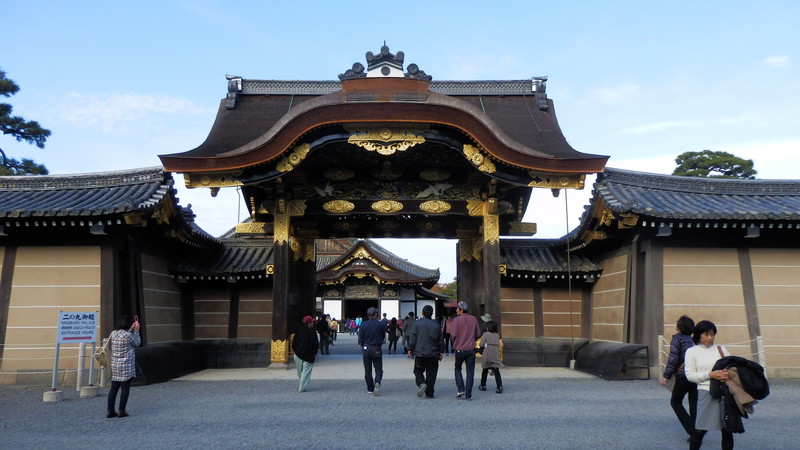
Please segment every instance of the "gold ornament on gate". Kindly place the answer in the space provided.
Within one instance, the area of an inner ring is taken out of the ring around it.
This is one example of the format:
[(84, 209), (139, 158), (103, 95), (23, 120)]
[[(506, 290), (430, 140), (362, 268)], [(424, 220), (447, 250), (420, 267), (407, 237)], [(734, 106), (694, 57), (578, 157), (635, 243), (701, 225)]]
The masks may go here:
[(445, 201), (437, 200), (431, 200), (422, 203), (419, 205), (419, 209), (425, 212), (434, 214), (438, 214), (446, 212), (451, 209), (451, 205)]

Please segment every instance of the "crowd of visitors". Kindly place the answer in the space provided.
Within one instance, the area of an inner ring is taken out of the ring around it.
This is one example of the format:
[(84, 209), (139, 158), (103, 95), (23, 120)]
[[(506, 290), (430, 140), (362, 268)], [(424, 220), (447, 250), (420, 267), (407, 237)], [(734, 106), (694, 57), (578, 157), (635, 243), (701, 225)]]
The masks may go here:
[(502, 345), (497, 325), (487, 313), (480, 317), (484, 323), (480, 324), (474, 316), (468, 313), (468, 304), (462, 301), (457, 304), (455, 316), (450, 314), (433, 319), (433, 306), (427, 305), (422, 309), (422, 317), (417, 320), (415, 312), (408, 312), (403, 318), (391, 317), (374, 307), (368, 308), (365, 319), (359, 316), (347, 318), (340, 321), (328, 314), (319, 315), (316, 319), (307, 315), (295, 333), (292, 347), (300, 381), (299, 392), (306, 392), (316, 355), (330, 355), (330, 347), (334, 345), (339, 331), (347, 332), (351, 336), (356, 336), (362, 355), (367, 392), (376, 396), (380, 395), (383, 376), (383, 345), (388, 343), (386, 351), (389, 355), (397, 353), (398, 341), (402, 340), (402, 353), (414, 360), (412, 370), (415, 376), (418, 397), (430, 399), (434, 397), (439, 364), (445, 356), (454, 355), (454, 371), (456, 383), (456, 399), (472, 400), (476, 354), (483, 354), (480, 390), (486, 391), (486, 379), (490, 373), (494, 375), (497, 393), (503, 392), (500, 370), (503, 366), (500, 356)]

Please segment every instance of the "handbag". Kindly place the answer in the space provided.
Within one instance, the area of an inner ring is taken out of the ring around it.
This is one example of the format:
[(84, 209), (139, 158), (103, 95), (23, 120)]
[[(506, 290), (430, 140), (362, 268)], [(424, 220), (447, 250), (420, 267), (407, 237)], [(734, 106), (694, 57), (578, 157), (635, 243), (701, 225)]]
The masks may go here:
[(94, 357), (98, 362), (101, 367), (105, 367), (110, 368), (111, 358), (111, 349), (109, 348), (109, 344), (111, 340), (111, 336), (106, 340), (104, 344), (95, 351)]
[(678, 376), (678, 372), (683, 368), (684, 364), (682, 363), (678, 368), (673, 375), (673, 376), (668, 379), (666, 384), (665, 387), (671, 392), (673, 391), (676, 384), (676, 381)]

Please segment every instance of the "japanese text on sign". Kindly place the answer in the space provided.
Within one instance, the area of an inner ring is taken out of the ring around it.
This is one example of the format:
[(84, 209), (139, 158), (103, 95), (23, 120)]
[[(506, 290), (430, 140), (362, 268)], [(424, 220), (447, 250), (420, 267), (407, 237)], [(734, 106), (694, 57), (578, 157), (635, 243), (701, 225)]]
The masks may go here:
[(58, 343), (93, 342), (97, 341), (97, 326), (98, 312), (62, 312), (59, 313), (58, 334)]

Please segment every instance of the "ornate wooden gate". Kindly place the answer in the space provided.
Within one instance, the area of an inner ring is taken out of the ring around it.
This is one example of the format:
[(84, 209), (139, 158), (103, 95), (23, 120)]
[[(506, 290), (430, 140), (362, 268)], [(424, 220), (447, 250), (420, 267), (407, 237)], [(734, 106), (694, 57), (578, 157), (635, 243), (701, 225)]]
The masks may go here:
[(313, 310), (315, 280), (314, 239), (344, 237), (458, 238), (458, 297), (476, 310), (481, 306), (500, 321), (499, 298), (500, 289), (499, 236), (535, 234), (535, 224), (521, 222), (533, 188), (583, 188), (585, 174), (601, 172), (608, 157), (580, 153), (571, 148), (560, 131), (552, 105), (545, 92), (546, 77), (517, 81), (434, 82), (413, 63), (403, 72), (403, 53), (392, 54), (385, 45), (378, 54), (366, 53), (367, 67), (357, 62), (336, 81), (293, 82), (229, 78), (227, 98), (223, 99), (213, 128), (205, 142), (189, 152), (160, 156), (166, 170), (183, 173), (188, 186), (214, 189), (241, 186), (250, 210), (250, 222), (238, 225), (237, 232), (266, 236), (274, 240), (272, 362), (287, 362), (288, 325)]

